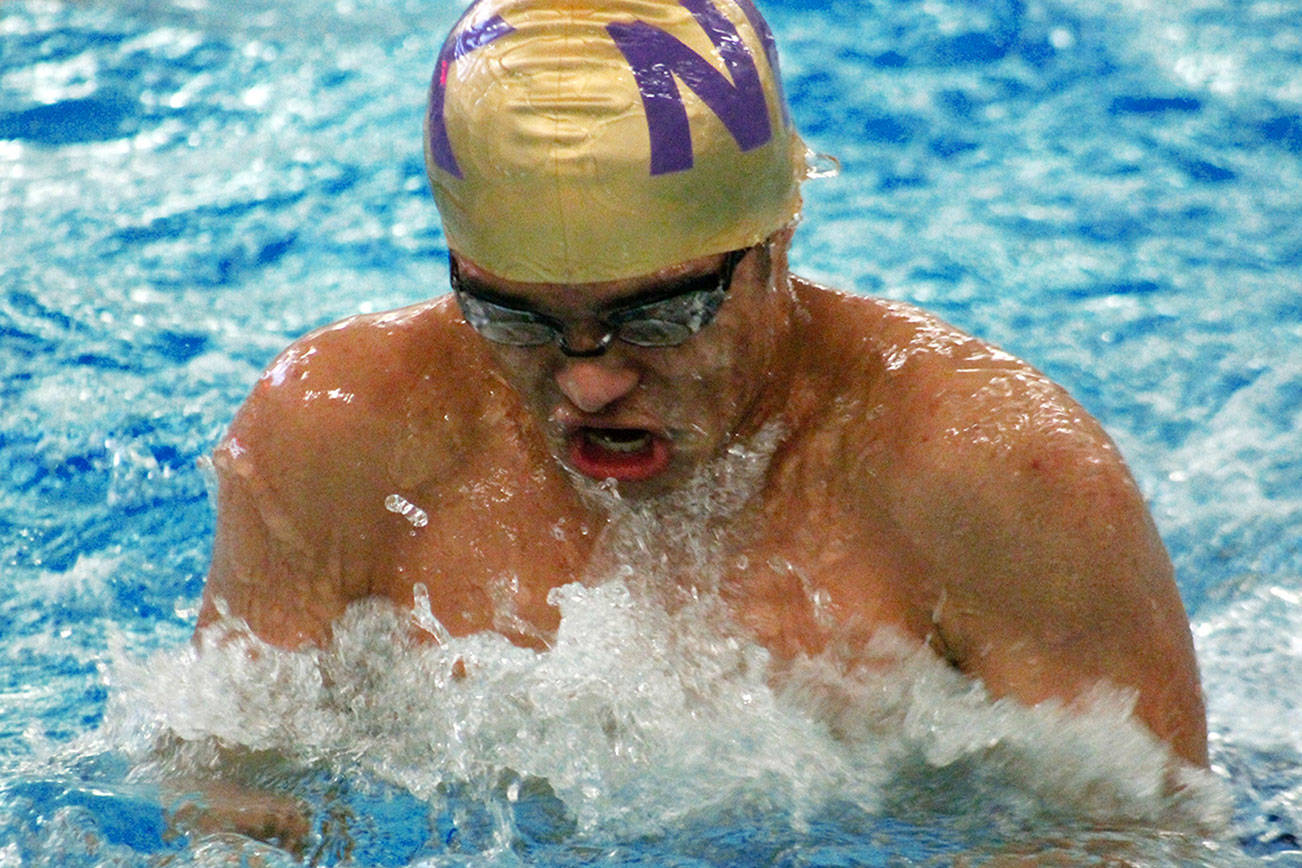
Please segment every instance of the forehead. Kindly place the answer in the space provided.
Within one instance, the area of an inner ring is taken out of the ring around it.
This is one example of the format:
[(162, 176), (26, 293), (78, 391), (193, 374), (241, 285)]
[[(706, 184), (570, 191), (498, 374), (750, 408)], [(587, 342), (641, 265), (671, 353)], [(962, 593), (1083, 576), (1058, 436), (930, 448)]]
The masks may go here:
[(687, 278), (715, 272), (719, 269), (725, 254), (717, 254), (698, 258), (661, 269), (647, 275), (610, 281), (572, 284), (519, 282), (494, 275), (468, 259), (453, 252), (462, 282), (471, 291), (484, 291), (507, 301), (513, 301), (535, 308), (559, 313), (580, 312), (617, 307)]

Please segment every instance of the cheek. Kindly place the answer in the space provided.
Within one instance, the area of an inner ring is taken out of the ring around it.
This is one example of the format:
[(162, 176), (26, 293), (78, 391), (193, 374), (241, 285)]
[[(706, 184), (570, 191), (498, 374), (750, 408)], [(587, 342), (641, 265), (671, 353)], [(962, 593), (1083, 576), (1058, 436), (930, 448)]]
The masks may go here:
[(731, 341), (710, 341), (693, 348), (688, 353), (681, 350), (672, 360), (652, 366), (642, 381), (649, 392), (657, 393), (671, 405), (665, 409), (671, 413), (677, 409), (699, 418), (704, 406), (723, 423), (735, 405), (742, 401), (747, 381), (745, 360)]
[(700, 370), (702, 374), (701, 385), (709, 392), (709, 398), (720, 415), (726, 417), (722, 422), (729, 426), (736, 423), (738, 414), (748, 412), (769, 379), (770, 358), (765, 336), (754, 328), (748, 329), (743, 325), (728, 323), (729, 327), (702, 360)]
[(502, 378), (519, 396), (523, 401), (529, 404), (547, 400), (550, 384), (554, 381), (546, 364), (540, 357), (539, 351), (534, 349), (493, 346), (492, 353)]

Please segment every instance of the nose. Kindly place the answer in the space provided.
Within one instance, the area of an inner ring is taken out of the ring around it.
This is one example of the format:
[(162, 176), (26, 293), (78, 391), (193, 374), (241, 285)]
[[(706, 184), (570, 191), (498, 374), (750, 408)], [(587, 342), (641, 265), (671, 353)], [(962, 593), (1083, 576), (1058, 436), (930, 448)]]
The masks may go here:
[(639, 379), (638, 373), (630, 367), (613, 362), (609, 357), (599, 359), (569, 358), (556, 373), (556, 381), (563, 395), (583, 413), (596, 413), (626, 396), (637, 386)]

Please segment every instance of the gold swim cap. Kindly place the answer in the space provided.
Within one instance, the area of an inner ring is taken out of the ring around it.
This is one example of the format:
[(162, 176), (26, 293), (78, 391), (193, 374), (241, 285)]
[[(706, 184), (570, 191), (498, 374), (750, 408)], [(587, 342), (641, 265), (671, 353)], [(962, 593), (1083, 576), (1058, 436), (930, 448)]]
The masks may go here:
[(427, 168), (450, 248), (496, 276), (523, 282), (585, 283), (639, 276), (676, 263), (755, 244), (793, 220), (800, 206), (799, 184), (805, 173), (805, 148), (789, 121), (772, 33), (750, 0), (479, 0), (468, 9), (443, 46), (431, 88), (425, 138)]

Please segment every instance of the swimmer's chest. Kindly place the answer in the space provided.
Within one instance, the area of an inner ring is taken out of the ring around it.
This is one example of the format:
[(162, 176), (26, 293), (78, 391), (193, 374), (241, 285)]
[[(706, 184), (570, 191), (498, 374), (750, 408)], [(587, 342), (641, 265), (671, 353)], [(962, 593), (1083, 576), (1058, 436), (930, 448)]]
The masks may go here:
[[(561, 489), (551, 489), (544, 480), (535, 486), (458, 488), (432, 500), (422, 519), (394, 512), (382, 544), (371, 588), (400, 606), (411, 607), (417, 585), (427, 589), (432, 612), (454, 636), (494, 629), (525, 646), (544, 647), (559, 625), (559, 611), (547, 602), (550, 589), (574, 582), (599, 582), (618, 570), (601, 548), (611, 535), (604, 519), (586, 512)], [(868, 528), (826, 501), (816, 509), (784, 510), (778, 502), (738, 519), (744, 525), (721, 529), (707, 564), (699, 563), (675, 541), (650, 535), (637, 543), (654, 563), (680, 564), (655, 577), (657, 581), (717, 588), (740, 624), (781, 657), (821, 650), (827, 642), (889, 626), (921, 639), (929, 628), (927, 604), (921, 590), (921, 566), (909, 559), (907, 546), (880, 529)]]
[(821, 652), (828, 642), (861, 642), (883, 626), (922, 639), (931, 627), (925, 585), (926, 568), (910, 556), (910, 547), (887, 531), (862, 525), (830, 505), (805, 513), (777, 511), (733, 558), (723, 590), (738, 618), (767, 648), (783, 656)]

